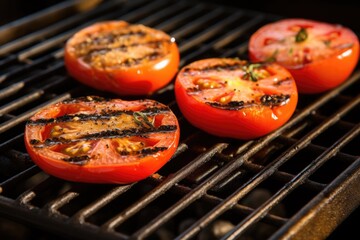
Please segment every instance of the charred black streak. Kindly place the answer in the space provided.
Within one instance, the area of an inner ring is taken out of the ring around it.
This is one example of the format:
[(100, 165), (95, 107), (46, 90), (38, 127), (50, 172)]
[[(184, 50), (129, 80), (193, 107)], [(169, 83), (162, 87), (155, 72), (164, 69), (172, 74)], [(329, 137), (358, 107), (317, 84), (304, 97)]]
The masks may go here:
[(276, 86), (279, 86), (283, 84), (291, 81), (292, 79), (288, 77), (287, 78), (279, 80), (273, 84)]
[(261, 104), (267, 106), (271, 107), (275, 106), (279, 106), (285, 104), (288, 100), (290, 97), (290, 95), (285, 95), (281, 94), (279, 95), (263, 95), (260, 99)]
[[(115, 117), (119, 116), (123, 114), (132, 115), (136, 112), (134, 111), (123, 111), (109, 110), (105, 111), (105, 110), (100, 114), (83, 114), (65, 115), (55, 118), (44, 119), (30, 120), (27, 123), (27, 125), (44, 125), (54, 123), (66, 122), (83, 121), (88, 121), (107, 120), (111, 118), (111, 117)], [(162, 113), (168, 112), (171, 110), (167, 107), (154, 107), (152, 108), (147, 108), (141, 111), (137, 111), (148, 115), (154, 115)]]
[(161, 39), (161, 40), (142, 42), (138, 42), (129, 44), (125, 44), (115, 47), (109, 47), (107, 46), (101, 47), (94, 49), (89, 50), (85, 55), (90, 55), (103, 54), (112, 51), (119, 51), (124, 52), (128, 51), (128, 48), (132, 47), (145, 46), (150, 45), (148, 46), (153, 46), (155, 49), (158, 48), (165, 43), (171, 43), (169, 39)]
[(246, 103), (243, 101), (230, 101), (229, 103), (225, 104), (224, 104), (217, 102), (207, 102), (205, 103), (213, 107), (218, 108), (225, 110), (238, 110), (248, 106), (249, 105), (253, 103)]
[(67, 158), (63, 158), (62, 160), (69, 163), (76, 165), (82, 166), (88, 163), (90, 159), (91, 158), (87, 155), (82, 155), (84, 156), (76, 156)]
[(240, 63), (229, 64), (225, 63), (217, 64), (210, 66), (209, 66), (202, 68), (195, 68), (187, 67), (184, 69), (184, 73), (185, 75), (189, 73), (190, 72), (200, 72), (218, 71), (216, 72), (224, 71), (228, 71), (241, 70), (245, 64), (242, 62)]
[(124, 156), (131, 155), (142, 155), (143, 157), (149, 155), (154, 154), (158, 152), (167, 150), (169, 148), (165, 147), (153, 147), (151, 148), (145, 148), (138, 151), (130, 151), (132, 152), (127, 151), (123, 151), (119, 152), (119, 154)]
[(40, 148), (61, 144), (67, 144), (79, 142), (84, 141), (103, 139), (120, 138), (134, 136), (146, 136), (147, 134), (156, 133), (172, 132), (177, 130), (177, 125), (164, 125), (157, 128), (133, 128), (122, 130), (111, 130), (103, 131), (95, 133), (83, 135), (80, 138), (76, 139), (53, 138), (47, 138), (42, 144), (40, 141), (36, 140), (33, 141), (35, 147)]
[(64, 104), (76, 103), (81, 102), (107, 102), (112, 100), (108, 98), (105, 98), (97, 96), (83, 96), (85, 97), (71, 98), (67, 99), (61, 102)]

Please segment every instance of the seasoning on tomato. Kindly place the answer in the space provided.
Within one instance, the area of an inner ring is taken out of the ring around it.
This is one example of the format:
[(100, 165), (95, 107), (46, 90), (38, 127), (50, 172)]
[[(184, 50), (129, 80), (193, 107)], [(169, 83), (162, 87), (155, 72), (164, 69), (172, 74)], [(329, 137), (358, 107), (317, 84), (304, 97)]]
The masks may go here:
[(48, 106), (38, 112), (27, 122), (25, 130), (25, 145), (32, 160), (47, 173), (60, 178), (71, 181), (95, 183), (129, 183), (141, 180), (156, 172), (170, 159), (178, 146), (179, 138), (179, 125), (176, 117), (168, 107), (154, 100), (125, 101), (118, 99), (106, 99), (94, 96), (88, 96), (68, 100)]
[(223, 137), (227, 137), (246, 140), (256, 138), (267, 134), (283, 125), (293, 114), (297, 104), (298, 96), (295, 81), (289, 72), (283, 67), (274, 63), (253, 64), (248, 62), (237, 59), (223, 58), (213, 58), (196, 61), (182, 68), (177, 77), (175, 84), (175, 94), (178, 105), (185, 118), (193, 125), (211, 134)]
[(251, 60), (256, 62), (263, 61), (275, 61), (288, 69), (294, 78), (296, 82), (299, 92), (308, 94), (315, 93), (320, 93), (336, 87), (346, 80), (352, 73), (358, 61), (359, 55), (359, 44), (358, 39), (354, 32), (343, 26), (303, 19), (286, 19), (268, 24), (260, 28), (251, 36), (249, 44), (249, 56)]
[(134, 24), (130, 24), (124, 21), (107, 21), (97, 23), (81, 30), (71, 37), (66, 43), (64, 57), (66, 68), (71, 76), (84, 84), (97, 89), (114, 93), (120, 95), (148, 95), (168, 84), (173, 78), (178, 71), (179, 59), (179, 51), (174, 39), (164, 32), (142, 25)]

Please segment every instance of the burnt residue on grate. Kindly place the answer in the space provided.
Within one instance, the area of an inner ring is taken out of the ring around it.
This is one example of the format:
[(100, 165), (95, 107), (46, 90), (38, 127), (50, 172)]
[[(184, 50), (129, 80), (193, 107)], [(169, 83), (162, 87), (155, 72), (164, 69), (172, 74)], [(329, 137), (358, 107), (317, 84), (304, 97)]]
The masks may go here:
[[(259, 27), (280, 17), (198, 1), (155, 0), (120, 1), (98, 1), (96, 7), (62, 19), (43, 28), (34, 24), (36, 30), (18, 38), (14, 38), (0, 47), (0, 216), (52, 233), (59, 238), (94, 239), (144, 239), (148, 238), (171, 239), (234, 239), (239, 237), (255, 239), (277, 239), (291, 236), (324, 239), (360, 204), (359, 175), (360, 162), (357, 144), (359, 140), (359, 107), (360, 99), (356, 90), (359, 84), (360, 73), (358, 68), (342, 86), (323, 94), (308, 96), (299, 96), (299, 103), (295, 114), (284, 127), (260, 139), (244, 141), (215, 137), (202, 132), (189, 124), (181, 115), (174, 97), (172, 84), (150, 96), (166, 104), (178, 115), (181, 132), (181, 141), (178, 149), (172, 160), (157, 173), (143, 181), (128, 185), (97, 185), (66, 182), (47, 175), (32, 163), (24, 147), (23, 130), (26, 124), (51, 124), (55, 119), (44, 121), (27, 121), (37, 110), (46, 105), (62, 101), (71, 103), (74, 98), (91, 94), (109, 98), (115, 96), (87, 88), (72, 79), (66, 73), (62, 57), (64, 43), (72, 34), (84, 27), (99, 21), (115, 19), (147, 25), (164, 31), (175, 37), (181, 52), (181, 67), (192, 61), (209, 57), (222, 57), (247, 58), (247, 41), (251, 35)], [(289, 98), (285, 95), (266, 95), (261, 98), (262, 104), (272, 106), (281, 104)], [(45, 11), (43, 20), (62, 11), (64, 6)], [(86, 164), (86, 157), (65, 159), (77, 164)], [(103, 117), (108, 118), (122, 114), (135, 114), (131, 112), (108, 112)], [(235, 102), (230, 105), (236, 109), (250, 103)], [(154, 109), (142, 114), (154, 114), (168, 109)], [(132, 134), (128, 133), (109, 132), (104, 134), (108, 137), (118, 134)], [(32, 15), (19, 22), (35, 22)], [(65, 116), (55, 121), (66, 121), (75, 116)], [(86, 118), (97, 119), (97, 114)], [(161, 131), (172, 131), (171, 126)], [(17, 28), (27, 27), (20, 24)]]

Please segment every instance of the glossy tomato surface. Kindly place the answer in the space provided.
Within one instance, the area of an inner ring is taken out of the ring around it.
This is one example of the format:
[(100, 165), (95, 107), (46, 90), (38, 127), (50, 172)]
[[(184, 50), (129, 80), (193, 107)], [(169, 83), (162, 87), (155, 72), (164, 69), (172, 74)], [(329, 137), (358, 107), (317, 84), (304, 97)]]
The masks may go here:
[(251, 36), (249, 44), (249, 56), (252, 61), (275, 61), (288, 69), (296, 81), (299, 93), (318, 93), (326, 91), (339, 85), (347, 79), (353, 71), (358, 61), (359, 53), (359, 44), (357, 36), (349, 29), (340, 25), (331, 24), (303, 19), (286, 19), (265, 25), (258, 30)]
[(132, 24), (122, 21), (109, 21), (105, 22), (100, 22), (85, 28), (74, 35), (66, 42), (64, 57), (66, 67), (70, 75), (82, 83), (97, 89), (111, 92), (121, 95), (147, 95), (167, 85), (173, 78), (178, 70), (179, 60), (179, 51), (174, 39), (167, 34), (161, 31), (141, 25)]
[(125, 101), (118, 99), (105, 99), (93, 96), (67, 100), (44, 108), (37, 113), (27, 122), (25, 132), (25, 142), (27, 150), (32, 160), (47, 173), (66, 180), (81, 182), (100, 183), (128, 183), (141, 180), (151, 175), (163, 166), (172, 156), (178, 146), (179, 136), (179, 125), (176, 117), (167, 106), (152, 100)]
[(283, 125), (293, 114), (297, 104), (298, 96), (295, 82), (290, 73), (283, 67), (275, 63), (259, 64), (253, 64), (237, 59), (214, 58), (196, 61), (182, 68), (177, 77), (175, 84), (175, 89), (176, 99), (180, 109), (187, 120), (196, 127), (214, 135), (239, 139), (253, 139), (267, 134)]

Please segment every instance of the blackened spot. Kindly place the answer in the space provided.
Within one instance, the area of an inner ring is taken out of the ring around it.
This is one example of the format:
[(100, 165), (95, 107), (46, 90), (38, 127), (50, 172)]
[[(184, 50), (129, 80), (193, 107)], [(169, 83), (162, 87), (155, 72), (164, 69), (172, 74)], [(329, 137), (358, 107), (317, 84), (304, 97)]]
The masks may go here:
[(30, 142), (31, 145), (39, 144), (41, 142), (39, 140), (35, 139), (31, 139)]
[(270, 107), (283, 105), (290, 97), (290, 95), (285, 95), (281, 94), (279, 95), (263, 95), (260, 99), (261, 104), (266, 106), (270, 106)]
[(88, 163), (90, 159), (91, 158), (87, 155), (82, 155), (84, 156), (78, 156), (66, 158), (63, 158), (62, 160), (69, 163), (82, 166)]
[(224, 71), (232, 71), (242, 69), (242, 68), (244, 65), (243, 61), (239, 63), (235, 63), (231, 64), (223, 63), (205, 67), (203, 68), (195, 68), (187, 67), (184, 69), (184, 73), (185, 75), (189, 73), (190, 72), (204, 72), (215, 71), (219, 72)]
[(207, 102), (205, 103), (213, 107), (218, 108), (225, 110), (238, 110), (243, 108), (246, 107), (246, 103), (245, 105), (244, 101), (230, 101), (230, 102), (226, 104), (222, 104), (217, 102)]

